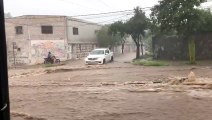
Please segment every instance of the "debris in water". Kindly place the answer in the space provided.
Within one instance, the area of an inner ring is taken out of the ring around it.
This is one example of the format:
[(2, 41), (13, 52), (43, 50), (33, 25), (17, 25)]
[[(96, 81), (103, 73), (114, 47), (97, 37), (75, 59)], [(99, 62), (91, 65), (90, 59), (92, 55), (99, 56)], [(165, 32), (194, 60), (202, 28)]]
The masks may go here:
[(192, 82), (196, 81), (196, 77), (194, 73), (194, 72), (191, 71), (189, 75), (188, 74), (188, 78), (187, 82)]
[(34, 117), (28, 114), (24, 113), (14, 112), (12, 111), (11, 113), (12, 117), (20, 117), (24, 119), (25, 120), (48, 120), (44, 118), (40, 118)]
[(189, 78), (183, 77), (177, 77), (169, 79), (172, 80), (168, 83), (172, 85), (177, 85), (181, 84)]
[(203, 87), (206, 89), (212, 89), (212, 84), (208, 84)]
[(128, 89), (128, 92), (140, 93), (147, 92), (160, 92), (164, 89), (159, 88), (155, 89), (151, 88), (147, 89)]
[(125, 82), (124, 85), (142, 85), (147, 84), (145, 82), (141, 81), (134, 81), (132, 82)]
[(195, 85), (202, 86), (207, 85), (207, 83), (199, 82), (186, 82), (182, 84), (185, 85)]
[(115, 83), (113, 83), (104, 82), (100, 84), (103, 86), (113, 86), (117, 85), (116, 81)]
[(154, 80), (153, 83), (155, 84), (164, 82), (161, 80)]

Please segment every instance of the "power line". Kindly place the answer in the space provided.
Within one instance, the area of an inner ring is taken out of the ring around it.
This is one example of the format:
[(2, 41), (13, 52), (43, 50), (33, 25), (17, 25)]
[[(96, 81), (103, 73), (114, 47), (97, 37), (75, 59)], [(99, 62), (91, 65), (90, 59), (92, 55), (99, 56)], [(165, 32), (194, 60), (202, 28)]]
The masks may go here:
[[(79, 26), (92, 25), (98, 25), (99, 24), (100, 26), (101, 23), (108, 22), (109, 21), (118, 19), (123, 17), (127, 15), (125, 15), (118, 18), (115, 18), (108, 20), (95, 23), (90, 23), (76, 20), (71, 19), (73, 20), (71, 21), (75, 21), (83, 23), (83, 25), (77, 25)], [(38, 27), (42, 26), (43, 23), (39, 24), (24, 24), (20, 23), (22, 24), (18, 23), (15, 23), (10, 21), (6, 21), (6, 23), (10, 23), (16, 25), (30, 26), (33, 27)], [(69, 25), (68, 26), (62, 25), (55, 25), (52, 27), (76, 27), (78, 26)]]
[(97, 0), (100, 2), (104, 5), (109, 8), (112, 8), (102, 0)]
[[(110, 14), (122, 12), (126, 12), (130, 11), (128, 12), (133, 11), (135, 10), (121, 10), (123, 11), (119, 11), (107, 12), (103, 13), (91, 14), (78, 15), (70, 16), (73, 17), (77, 17), (90, 16), (95, 16), (99, 15)], [(152, 8), (153, 7), (145, 7), (140, 9), (144, 10), (142, 11), (146, 11)]]
[(124, 12), (126, 13), (122, 13), (107, 15), (109, 14), (99, 17), (101, 16), (95, 16), (91, 17), (93, 16), (89, 17), (85, 17), (85, 18), (83, 16), (83, 19), (98, 19), (101, 18), (114, 16), (126, 14), (132, 14), (134, 12)]
[[(74, 21), (82, 23), (89, 24), (89, 25), (92, 24), (96, 24), (103, 23), (106, 21), (100, 22), (96, 22), (98, 23), (91, 22), (76, 18), (68, 18), (70, 21)], [(33, 18), (16, 18), (19, 19), (25, 19), (26, 21), (29, 20), (30, 21), (32, 19), (45, 19), (54, 18), (59, 18), (57, 17), (40, 18), (37, 18), (31, 17)], [(47, 24), (52, 23), (50, 21), (42, 22), (44, 21), (33, 24), (34, 25)], [(19, 25), (21, 25), (23, 24), (15, 23), (9, 20), (14, 20), (12, 19), (7, 19), (6, 21), (7, 23), (11, 23)], [(66, 19), (60, 20), (59, 19), (57, 20), (52, 21), (55, 23), (56, 22), (64, 22), (65, 20)], [(125, 15), (123, 16), (128, 15), (133, 13), (123, 13), (119, 15), (115, 15), (118, 16), (123, 15), (123, 14)], [(110, 16), (104, 16), (107, 17), (112, 17)], [(28, 24), (24, 24), (22, 25), (26, 25)], [(98, 17), (101, 18), (103, 17)]]
[(119, 11), (107, 12), (103, 13), (91, 14), (78, 15), (72, 16), (70, 17), (79, 17), (88, 16), (92, 16), (103, 15), (108, 14), (119, 13), (123, 12), (134, 11), (132, 10), (122, 10), (124, 11)]
[[(70, 17), (75, 17), (80, 16), (78, 17), (83, 16), (94, 16), (96, 17), (90, 18), (89, 19), (97, 18), (97, 16), (100, 15), (116, 14), (117, 15), (116, 13), (121, 14), (126, 14), (126, 13), (128, 14), (123, 16), (119, 18), (125, 17), (124, 16), (128, 16), (128, 15), (133, 14), (128, 12), (133, 12), (133, 10), (124, 10), (122, 11), (117, 11), (104, 13), (92, 14), (82, 15), (72, 16)], [(73, 18), (70, 20), (80, 22), (85, 24), (88, 25), (96, 24), (97, 25), (102, 23), (109, 22), (113, 20), (120, 19), (118, 18), (112, 19), (105, 21), (95, 23), (83, 21), (84, 20), (74, 19)], [(42, 19), (57, 18), (61, 18), (57, 16), (51, 16), (51, 15), (46, 18), (45, 16), (42, 18), (34, 18), (32, 14), (32, 18), (26, 18), (16, 17), (16, 19)], [(19, 24), (7, 21), (7, 23), (13, 23), (11, 24), (21, 25), (30, 26), (29, 24)], [(151, 7), (145, 7), (147, 8), (143, 8), (142, 7), (143, 11), (147, 11), (147, 9), (153, 8)], [(39, 24), (44, 24), (44, 22), (40, 23), (37, 24), (41, 25)], [(68, 16), (61, 16), (65, 18), (66, 17)], [(60, 22), (64, 22), (62, 21), (57, 21)], [(36, 25), (31, 25), (31, 26), (35, 26)], [(65, 27), (63, 26), (58, 26), (61, 27)], [(72, 27), (76, 27), (74, 26), (69, 26)], [(106, 17), (110, 17), (112, 16), (108, 16)], [(12, 19), (14, 18), (10, 18), (8, 19)], [(98, 18), (102, 18), (100, 17), (98, 17)], [(46, 22), (49, 23), (49, 21)], [(80, 25), (83, 26), (85, 25)], [(41, 14), (40, 16), (42, 16)], [(55, 27), (57, 27), (56, 25)]]
[[(129, 14), (125, 15), (124, 15), (117, 18), (118, 17), (111, 19), (107, 20), (95, 23), (93, 24), (100, 24), (113, 21), (115, 20), (119, 20), (121, 18), (128, 16)], [(90, 23), (86, 23), (83, 25), (79, 25), (74, 27), (86, 26), (89, 25), (93, 25)]]
[[(90, 23), (77, 20), (73, 20), (72, 18), (72, 21), (75, 21), (83, 23), (83, 25), (79, 25), (75, 26), (71, 25), (66, 26), (64, 25), (55, 25), (52, 27), (77, 27), (91, 25), (98, 25), (102, 26), (100, 24), (107, 22), (108, 22), (112, 21), (117, 20), (124, 17), (130, 15), (128, 14), (126, 15), (124, 15), (120, 17), (111, 19), (108, 20), (95, 23)], [(38, 27), (43, 26), (41, 24), (43, 23), (39, 24), (35, 25), (37, 24), (23, 24), (15, 23), (10, 21), (6, 21), (6, 23), (10, 23), (16, 25), (21, 25), (25, 26)]]
[[(22, 15), (24, 16), (20, 16), (9, 18), (6, 19), (15, 19), (13, 18), (20, 19), (41, 19), (56, 18), (62, 17), (66, 17), (68, 16), (60, 15)], [(97, 17), (96, 16), (108, 15), (115, 14), (123, 14), (129, 12), (133, 12), (133, 10), (122, 10), (124, 11), (120, 11), (106, 12), (104, 13), (90, 14), (79, 15), (71, 16), (68, 17), (82, 17), (93, 16)], [(32, 18), (28, 18), (30, 17), (26, 18), (22, 17), (25, 16), (32, 16)], [(40, 18), (36, 18), (33, 16), (40, 16)]]
[(120, 19), (121, 18), (128, 16), (129, 14), (125, 15), (124, 15), (120, 17), (111, 19), (106, 21), (100, 22), (98, 24), (102, 23), (109, 22)]
[(58, 0), (69, 4), (70, 4), (78, 6), (85, 9), (85, 8), (94, 10), (95, 11), (102, 11), (100, 10), (99, 10), (85, 6), (74, 2), (63, 0)]
[[(128, 12), (132, 12), (135, 10), (123, 10), (121, 11), (106, 12), (102, 13), (90, 14), (77, 15), (71, 16), (69, 17), (80, 17), (95, 16), (99, 16), (111, 14), (117, 14), (115, 13), (120, 14)], [(35, 17), (31, 18), (26, 18), (29, 19), (43, 19), (54, 18), (58, 18), (58, 16), (67, 17), (63, 15), (36, 15), (39, 16), (45, 16), (42, 18), (33, 18)], [(140, 9), (144, 10), (142, 11), (147, 11), (153, 7), (145, 7)], [(25, 18), (21, 18), (21, 16), (16, 16), (18, 17), (8, 18), (6, 19), (11, 19), (15, 18), (20, 19), (27, 19)], [(35, 16), (33, 15), (24, 15), (27, 16)], [(48, 18), (44, 17), (47, 16), (48, 16)]]

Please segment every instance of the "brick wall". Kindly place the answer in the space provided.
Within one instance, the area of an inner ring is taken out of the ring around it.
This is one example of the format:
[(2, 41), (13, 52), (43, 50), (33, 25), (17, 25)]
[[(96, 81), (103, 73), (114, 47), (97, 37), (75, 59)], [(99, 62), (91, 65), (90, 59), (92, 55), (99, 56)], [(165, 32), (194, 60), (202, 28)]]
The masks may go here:
[(70, 44), (71, 50), (72, 48), (70, 55), (72, 59), (82, 58), (86, 57), (89, 53), (90, 52), (98, 46), (94, 43), (77, 43), (75, 44)]

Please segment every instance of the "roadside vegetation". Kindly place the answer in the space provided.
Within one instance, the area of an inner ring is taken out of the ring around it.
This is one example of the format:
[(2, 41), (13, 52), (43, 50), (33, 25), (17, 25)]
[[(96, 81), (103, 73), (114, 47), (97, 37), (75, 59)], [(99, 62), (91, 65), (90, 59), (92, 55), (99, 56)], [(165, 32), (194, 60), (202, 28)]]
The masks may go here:
[(133, 63), (135, 65), (148, 66), (168, 66), (169, 64), (167, 62), (155, 60), (147, 59), (136, 59), (138, 60), (134, 60)]
[(145, 66), (167, 66), (171, 64), (167, 61), (158, 60), (154, 60), (152, 57), (152, 55), (142, 55), (144, 56), (140, 56), (138, 59), (134, 59), (132, 63), (132, 64), (136, 65)]
[[(194, 35), (199, 34), (210, 33), (212, 30), (212, 15), (210, 11), (204, 10), (199, 8), (201, 3), (206, 0), (172, 0), (174, 1), (166, 0), (161, 0), (158, 5), (155, 5), (151, 10), (150, 16), (146, 16), (146, 12), (139, 7), (134, 8), (134, 15), (129, 20), (125, 21), (119, 21), (107, 26), (107, 30), (103, 32), (105, 33), (103, 38), (99, 31), (98, 35), (98, 39), (101, 40), (99, 45), (106, 46), (111, 46), (120, 45), (124, 46), (125, 41), (126, 37), (130, 36), (133, 40), (136, 46), (136, 59), (140, 58), (140, 56), (144, 54), (143, 46), (148, 49), (149, 52), (152, 52), (152, 37), (157, 36), (164, 36), (162, 35), (170, 36), (174, 36), (172, 35), (184, 37), (188, 41), (186, 46), (188, 47), (188, 51), (184, 51), (188, 53), (188, 59), (190, 64), (196, 64), (196, 50), (195, 46), (196, 42)], [(105, 45), (104, 41), (108, 42)], [(100, 43), (104, 43), (103, 45)], [(141, 64), (143, 63), (145, 62), (141, 62)], [(155, 62), (150, 62), (153, 63)]]
[(152, 10), (151, 17), (152, 27), (152, 31), (154, 34), (161, 35), (165, 34), (166, 35), (171, 35), (184, 36), (188, 42), (188, 50), (189, 60), (190, 64), (195, 64), (196, 62), (196, 57), (195, 40), (195, 36), (196, 34), (200, 34), (207, 33), (212, 31), (212, 26), (211, 28), (212, 22), (212, 15), (209, 11), (200, 9), (199, 7), (203, 1), (204, 2), (206, 1), (204, 0), (171, 0), (173, 1), (167, 0), (161, 0), (160, 2), (159, 0), (159, 5), (155, 5), (153, 9)]

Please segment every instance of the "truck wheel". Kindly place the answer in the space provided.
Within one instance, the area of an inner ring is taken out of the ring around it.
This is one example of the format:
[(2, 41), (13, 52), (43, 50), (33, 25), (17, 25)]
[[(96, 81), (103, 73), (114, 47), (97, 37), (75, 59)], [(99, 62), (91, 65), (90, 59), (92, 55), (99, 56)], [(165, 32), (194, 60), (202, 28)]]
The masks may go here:
[(103, 58), (103, 64), (107, 63), (106, 62), (105, 58), (104, 60)]
[(112, 55), (110, 62), (113, 62), (114, 60), (113, 56)]

